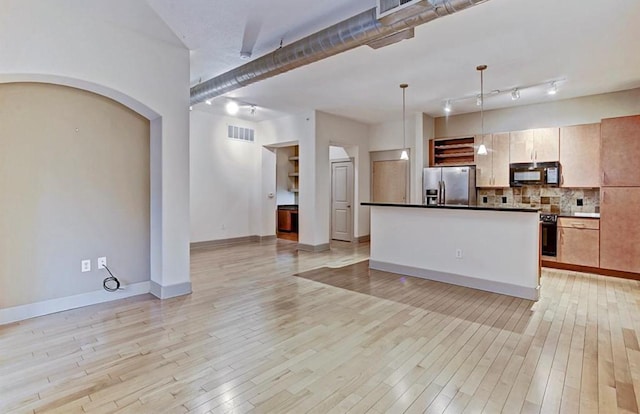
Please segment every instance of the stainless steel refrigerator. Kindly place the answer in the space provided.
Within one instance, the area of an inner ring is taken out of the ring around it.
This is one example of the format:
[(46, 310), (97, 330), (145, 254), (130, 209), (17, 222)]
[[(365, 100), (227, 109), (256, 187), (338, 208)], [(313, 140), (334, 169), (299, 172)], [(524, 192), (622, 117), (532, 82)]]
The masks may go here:
[(476, 172), (475, 167), (464, 166), (462, 167), (441, 167), (425, 168), (423, 172), (423, 203), (429, 205), (459, 205), (476, 206)]

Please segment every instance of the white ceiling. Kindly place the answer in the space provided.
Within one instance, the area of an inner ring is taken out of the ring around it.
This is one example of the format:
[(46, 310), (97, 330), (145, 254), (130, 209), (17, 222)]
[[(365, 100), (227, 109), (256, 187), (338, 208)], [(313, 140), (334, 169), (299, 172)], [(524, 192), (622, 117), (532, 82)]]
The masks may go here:
[[(508, 95), (485, 99), (485, 105), (488, 109), (582, 96), (640, 87), (640, 55), (638, 47), (640, 36), (640, 2), (636, 0), (619, 0), (612, 2), (597, 0), (491, 0), (472, 8), (418, 27), (415, 38), (378, 50), (364, 46), (229, 93), (228, 97), (270, 109), (259, 118), (304, 109), (317, 109), (370, 123), (398, 119), (401, 115), (401, 93), (398, 84), (407, 82), (407, 112), (425, 112), (434, 116), (444, 116), (442, 107), (445, 100), (477, 94), (479, 90), (479, 76), (475, 68), (479, 64), (489, 65), (485, 75), (485, 93), (495, 89), (505, 89), (562, 78), (557, 96), (549, 97), (542, 88), (521, 91), (521, 100), (513, 102)], [(174, 0), (146, 0), (191, 51), (191, 83), (208, 79), (244, 63), (239, 56), (246, 22), (256, 18), (262, 21), (253, 56), (257, 57), (276, 48), (283, 37), (285, 44), (375, 6), (375, 0), (325, 0), (321, 2), (308, 0), (236, 0), (232, 1), (192, 0), (178, 2)], [(471, 100), (454, 105), (452, 114), (476, 111), (475, 101)], [(220, 112), (226, 97), (219, 97), (211, 107), (199, 103), (198, 109)]]

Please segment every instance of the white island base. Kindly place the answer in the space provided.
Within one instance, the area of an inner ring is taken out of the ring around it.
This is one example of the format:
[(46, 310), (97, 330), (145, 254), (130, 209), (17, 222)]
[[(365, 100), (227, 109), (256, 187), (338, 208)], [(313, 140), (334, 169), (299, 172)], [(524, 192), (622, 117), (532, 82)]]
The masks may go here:
[(418, 205), (406, 205), (371, 203), (362, 203), (371, 206), (370, 268), (400, 274), (438, 281), (533, 300), (538, 300), (540, 267), (539, 250), (539, 213), (535, 210), (429, 207)]

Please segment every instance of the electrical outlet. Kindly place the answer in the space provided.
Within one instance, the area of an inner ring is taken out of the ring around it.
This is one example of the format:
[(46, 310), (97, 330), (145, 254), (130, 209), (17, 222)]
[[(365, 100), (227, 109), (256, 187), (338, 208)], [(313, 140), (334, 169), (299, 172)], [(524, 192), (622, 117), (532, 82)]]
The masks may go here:
[(462, 259), (463, 257), (463, 253), (462, 249), (456, 249), (456, 251), (455, 255), (457, 259)]
[(107, 258), (105, 257), (99, 257), (97, 260), (97, 268), (99, 269), (103, 269), (106, 265), (107, 267)]
[(87, 272), (91, 271), (91, 261), (89, 260), (82, 260), (81, 263), (81, 272)]

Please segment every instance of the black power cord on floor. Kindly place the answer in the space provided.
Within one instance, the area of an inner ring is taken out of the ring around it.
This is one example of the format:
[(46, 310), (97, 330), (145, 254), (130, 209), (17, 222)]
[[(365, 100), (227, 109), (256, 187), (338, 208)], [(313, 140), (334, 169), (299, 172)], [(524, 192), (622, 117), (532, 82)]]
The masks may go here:
[(103, 287), (106, 291), (110, 292), (114, 292), (120, 289), (120, 284), (119, 280), (115, 277), (106, 265), (103, 265), (104, 267), (110, 275), (110, 277), (105, 278), (103, 282)]

